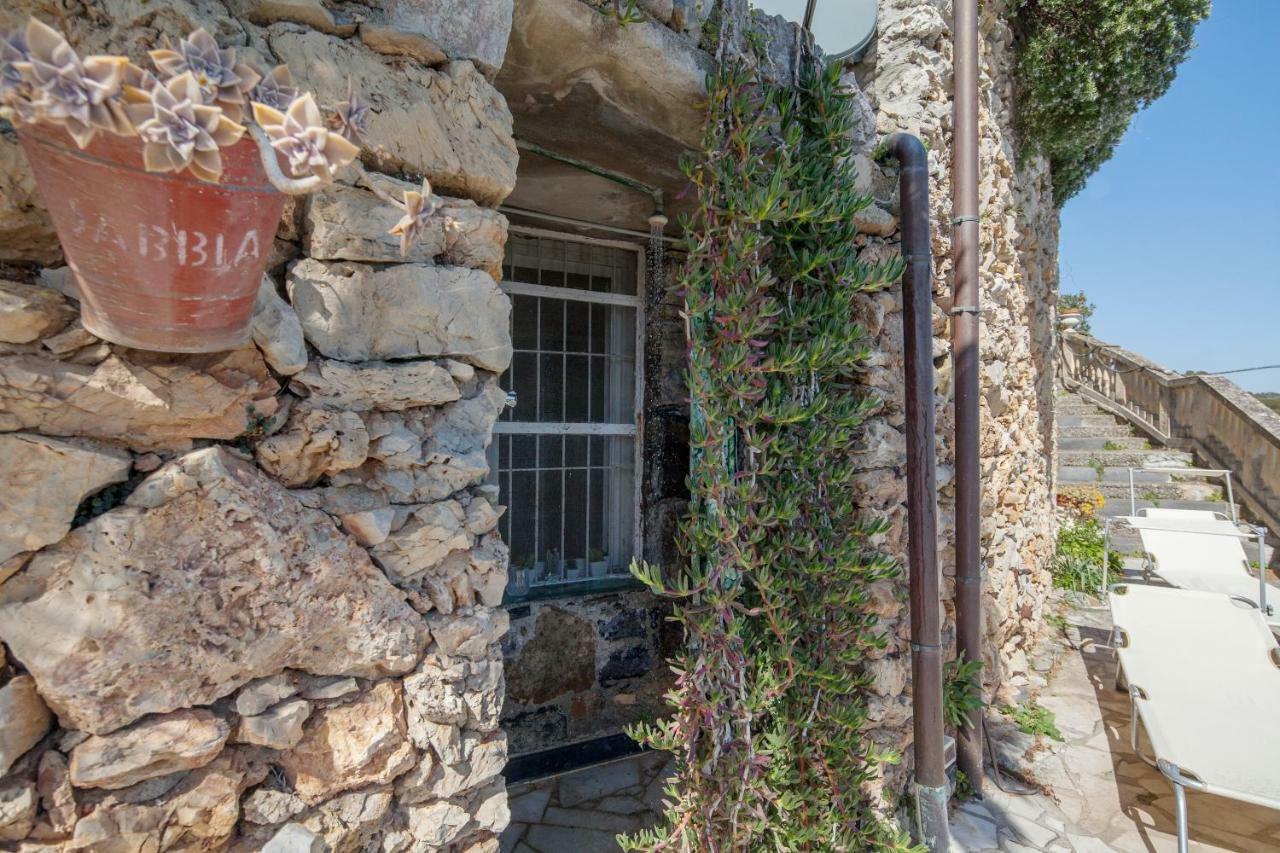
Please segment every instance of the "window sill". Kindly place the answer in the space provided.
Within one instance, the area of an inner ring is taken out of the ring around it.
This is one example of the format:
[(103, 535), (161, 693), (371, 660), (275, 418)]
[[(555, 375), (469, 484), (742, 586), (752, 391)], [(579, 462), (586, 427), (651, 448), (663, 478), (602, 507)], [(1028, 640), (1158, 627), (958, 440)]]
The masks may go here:
[(526, 593), (516, 597), (508, 590), (503, 599), (503, 607), (553, 599), (575, 598), (596, 593), (631, 591), (644, 589), (643, 585), (631, 575), (571, 581), (541, 586), (530, 590)]

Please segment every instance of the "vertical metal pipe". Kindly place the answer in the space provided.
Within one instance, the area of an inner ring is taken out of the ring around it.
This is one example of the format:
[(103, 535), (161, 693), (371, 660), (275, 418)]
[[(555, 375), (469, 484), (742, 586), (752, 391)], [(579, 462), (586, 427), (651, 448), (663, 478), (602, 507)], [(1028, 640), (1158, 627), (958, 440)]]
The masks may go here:
[[(978, 80), (978, 0), (953, 0), (954, 137), (953, 142), (953, 364), (955, 383), (956, 582), (957, 650), (967, 661), (983, 660), (981, 636), (983, 591), (980, 558), (979, 361)], [(981, 707), (970, 711), (966, 723), (957, 732), (957, 764), (977, 797), (983, 790), (983, 720)]]
[(909, 592), (911, 632), (917, 840), (931, 851), (947, 851), (949, 844), (944, 746), (940, 579), (937, 558), (937, 509), (934, 374), (932, 359), (932, 272), (929, 221), (927, 154), (919, 138), (905, 133), (893, 133), (885, 143), (900, 165), (902, 252), (907, 265), (903, 277), (903, 306), (906, 444), (907, 455)]

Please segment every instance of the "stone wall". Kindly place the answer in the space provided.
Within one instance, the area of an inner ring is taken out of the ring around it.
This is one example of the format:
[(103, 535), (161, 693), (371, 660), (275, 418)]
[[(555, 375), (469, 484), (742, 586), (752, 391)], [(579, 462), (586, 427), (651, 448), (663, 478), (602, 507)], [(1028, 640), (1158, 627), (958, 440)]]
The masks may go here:
[[(980, 214), (982, 562), (985, 571), (984, 628), (988, 643), (984, 679), (988, 696), (1011, 697), (1033, 685), (1026, 658), (1046, 629), (1041, 617), (1051, 584), (1046, 564), (1053, 547), (1052, 456), (1054, 452), (1052, 306), (1056, 292), (1057, 213), (1053, 205), (1047, 163), (1039, 157), (1017, 158), (1013, 126), (1012, 35), (1005, 19), (1006, 3), (983, 3), (980, 15)], [(896, 174), (876, 167), (869, 156), (880, 138), (899, 129), (919, 135), (928, 147), (935, 273), (933, 322), (940, 510), (939, 559), (944, 572), (945, 642), (954, 644), (954, 489), (952, 364), (949, 351), (951, 183), (951, 7), (945, 0), (882, 0), (877, 39), (855, 70), (876, 128), (865, 139), (860, 171), (879, 204), (863, 214), (861, 241), (872, 258), (898, 252)], [(866, 462), (867, 507), (887, 515), (893, 524), (884, 544), (893, 554), (906, 555), (905, 442), (903, 431), (901, 290), (898, 286), (864, 300), (860, 318), (877, 341), (867, 380), (888, 402), (883, 413), (868, 426)], [(910, 645), (905, 580), (896, 586), (884, 585), (875, 596), (875, 608), (892, 643), (870, 667), (874, 676), (873, 737), (890, 748), (910, 745)], [(912, 763), (908, 760), (888, 769), (892, 788), (899, 788)]]
[[(283, 61), (323, 105), (345, 98), (348, 76), (372, 106), (365, 163), (386, 173), (429, 177), (445, 205), (437, 224), (405, 260), (386, 231), (399, 216), (365, 190), (346, 184), (290, 206), (274, 242), (272, 274), (262, 283), (252, 345), (230, 353), (178, 357), (127, 350), (95, 339), (78, 322), (74, 289), (12, 133), (0, 140), (0, 360), (0, 668), (0, 842), (77, 850), (284, 849), (379, 850), (494, 851), (508, 816), (502, 773), (508, 745), (500, 726), (507, 553), (494, 528), (502, 508), (486, 479), (485, 447), (506, 398), (497, 381), (510, 360), (509, 302), (496, 285), (508, 226), (495, 208), (514, 186), (517, 156), (507, 104), (491, 83), (505, 52), (512, 2), (362, 4), (311, 0), (180, 0), (150, 5), (129, 0), (18, 0), (5, 6), (6, 26), (31, 13), (64, 27), (82, 55), (110, 51), (134, 56), (200, 26), (261, 67)], [(393, 193), (409, 184), (384, 176)]]

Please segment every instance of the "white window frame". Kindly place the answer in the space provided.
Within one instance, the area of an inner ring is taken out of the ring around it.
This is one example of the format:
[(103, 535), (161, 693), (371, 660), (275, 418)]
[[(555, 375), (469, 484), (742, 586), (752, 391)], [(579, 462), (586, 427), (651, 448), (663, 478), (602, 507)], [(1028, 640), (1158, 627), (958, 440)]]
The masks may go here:
[[(625, 250), (634, 254), (636, 263), (636, 295), (601, 292), (502, 280), (498, 287), (509, 296), (522, 295), (617, 306), (629, 307), (635, 309), (635, 338), (634, 419), (633, 424), (531, 422), (497, 421), (494, 427), (495, 436), (504, 434), (585, 435), (631, 437), (633, 447), (633, 502), (632, 559), (642, 555), (643, 532), (641, 499), (644, 475), (642, 442), (644, 418), (643, 406), (644, 394), (646, 268), (644, 248), (633, 243), (592, 237), (521, 225), (510, 225), (509, 233), (538, 238)], [(608, 580), (628, 580), (626, 575), (609, 575)]]

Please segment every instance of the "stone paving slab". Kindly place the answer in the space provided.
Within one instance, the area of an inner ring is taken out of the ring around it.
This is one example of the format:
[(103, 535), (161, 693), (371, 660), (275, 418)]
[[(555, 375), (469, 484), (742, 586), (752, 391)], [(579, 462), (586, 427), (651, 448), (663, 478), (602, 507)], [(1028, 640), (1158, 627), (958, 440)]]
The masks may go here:
[(500, 853), (611, 853), (620, 849), (615, 836), (654, 825), (658, 821), (662, 807), (662, 789), (670, 772), (670, 756), (664, 753), (647, 752), (552, 777), (511, 786), (508, 790), (512, 820), (500, 839)]

